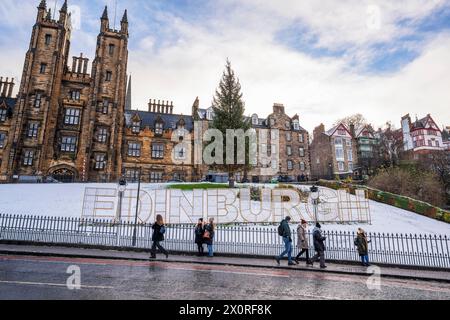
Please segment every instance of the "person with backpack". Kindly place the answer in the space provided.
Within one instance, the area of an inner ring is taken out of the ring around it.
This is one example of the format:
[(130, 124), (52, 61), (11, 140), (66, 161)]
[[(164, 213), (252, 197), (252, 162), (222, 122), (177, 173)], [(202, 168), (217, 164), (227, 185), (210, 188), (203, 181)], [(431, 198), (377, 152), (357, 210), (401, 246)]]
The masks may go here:
[(165, 254), (165, 255), (167, 259), (169, 255), (167, 251), (160, 243), (164, 241), (165, 239), (164, 234), (165, 236), (166, 230), (166, 229), (162, 215), (157, 215), (156, 220), (152, 227), (153, 230), (152, 239), (153, 242), (151, 250), (151, 255), (150, 259), (156, 259), (156, 254), (157, 248), (159, 249), (161, 253)]
[(366, 267), (370, 266), (369, 262), (368, 249), (368, 243), (370, 243), (371, 242), (367, 240), (367, 236), (364, 230), (358, 227), (357, 236), (354, 241), (355, 246), (356, 246), (362, 262), (362, 265)]
[(316, 253), (312, 259), (311, 260), (311, 266), (312, 264), (320, 259), (320, 268), (324, 269), (328, 267), (325, 264), (325, 258), (324, 254), (326, 249), (325, 247), (325, 243), (326, 237), (323, 237), (320, 223), (317, 222), (313, 232), (314, 250), (315, 248)]
[(202, 256), (204, 253), (204, 239), (205, 229), (204, 222), (203, 218), (200, 218), (195, 228), (195, 243), (197, 244), (198, 250), (198, 256)]
[(283, 257), (287, 255), (288, 257), (288, 266), (292, 266), (296, 264), (292, 261), (292, 243), (291, 230), (289, 224), (291, 220), (291, 217), (287, 216), (284, 220), (282, 220), (278, 228), (278, 234), (282, 237), (285, 249), (281, 254), (281, 255), (275, 258), (278, 265), (280, 265), (280, 262)]
[(307, 230), (308, 224), (303, 218), (297, 228), (297, 248), (301, 250), (295, 259), (295, 263), (299, 264), (300, 258), (305, 252), (306, 254), (306, 264), (311, 266), (311, 262), (309, 256), (309, 246), (308, 235)]
[(214, 257), (213, 242), (215, 234), (215, 229), (214, 218), (210, 218), (208, 223), (204, 228), (204, 232), (203, 237), (204, 241), (207, 245), (208, 251), (208, 257)]

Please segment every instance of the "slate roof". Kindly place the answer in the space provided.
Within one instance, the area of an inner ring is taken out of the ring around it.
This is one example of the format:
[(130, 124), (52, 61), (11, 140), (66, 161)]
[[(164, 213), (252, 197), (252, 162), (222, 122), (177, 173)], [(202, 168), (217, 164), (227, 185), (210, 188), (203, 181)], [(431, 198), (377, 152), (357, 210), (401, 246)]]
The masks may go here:
[(14, 108), (17, 101), (17, 98), (8, 98), (0, 97), (0, 105), (2, 105), (4, 101), (8, 107), (12, 112)]
[(135, 111), (126, 111), (125, 115), (126, 125), (131, 126), (132, 117), (137, 113), (141, 120), (141, 128), (149, 127), (149, 128), (153, 129), (157, 120), (162, 119), (164, 126), (164, 130), (169, 130), (176, 129), (176, 125), (180, 119), (184, 118), (185, 124), (185, 129), (189, 131), (193, 130), (194, 124), (192, 116), (188, 116), (179, 114), (166, 114), (158, 113), (143, 111), (139, 111), (133, 110)]

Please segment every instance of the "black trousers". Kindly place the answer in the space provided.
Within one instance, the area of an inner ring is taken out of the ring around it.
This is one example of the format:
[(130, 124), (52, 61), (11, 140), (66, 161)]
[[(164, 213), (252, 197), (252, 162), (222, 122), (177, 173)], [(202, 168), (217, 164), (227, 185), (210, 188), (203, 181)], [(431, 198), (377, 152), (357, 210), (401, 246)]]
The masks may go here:
[(302, 249), (301, 253), (300, 251), (296, 258), (296, 260), (299, 260), (301, 256), (305, 253), (306, 253), (306, 259), (308, 263), (309, 261), (309, 250), (307, 249)]
[(203, 254), (204, 252), (204, 248), (203, 243), (197, 243), (198, 248), (198, 252), (199, 254)]
[(156, 256), (157, 249), (159, 249), (160, 252), (166, 255), (168, 255), (168, 254), (167, 250), (163, 247), (162, 246), (159, 241), (153, 241), (152, 247), (151, 250), (151, 254), (153, 257)]

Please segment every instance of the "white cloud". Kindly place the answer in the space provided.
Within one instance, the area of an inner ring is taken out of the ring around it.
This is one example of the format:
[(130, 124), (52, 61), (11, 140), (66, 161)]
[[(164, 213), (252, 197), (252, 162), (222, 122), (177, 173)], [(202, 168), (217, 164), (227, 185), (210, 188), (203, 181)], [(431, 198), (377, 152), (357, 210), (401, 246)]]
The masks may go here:
[[(437, 32), (418, 47), (413, 48), (421, 54), (418, 58), (398, 71), (383, 75), (357, 73), (357, 69), (348, 69), (349, 59), (369, 60), (374, 56), (369, 45), (382, 41), (394, 42), (399, 36), (410, 34), (413, 30), (407, 25), (398, 25), (401, 19), (421, 20), (446, 2), (437, 0), (375, 1), (297, 1), (217, 0), (212, 15), (186, 20), (169, 12), (152, 12), (147, 14), (156, 18), (147, 20), (137, 9), (149, 10), (147, 4), (139, 7), (132, 1), (129, 12), (130, 28), (130, 46), (129, 71), (133, 77), (133, 106), (145, 109), (149, 99), (173, 100), (178, 113), (189, 114), (194, 100), (199, 95), (202, 106), (208, 107), (221, 76), (226, 58), (230, 58), (242, 84), (248, 114), (256, 112), (262, 117), (271, 113), (273, 102), (285, 103), (289, 115), (299, 114), (303, 126), (310, 130), (322, 122), (329, 126), (338, 118), (358, 112), (362, 113), (377, 126), (389, 120), (398, 125), (401, 116), (407, 113), (420, 116), (430, 112), (439, 124), (450, 124), (450, 58), (450, 34)], [(307, 37), (316, 36), (319, 45), (331, 49), (352, 48), (351, 57), (322, 58), (310, 56), (277, 43), (276, 33), (294, 23), (300, 23), (313, 33), (303, 35)], [(0, 75), (17, 75), (21, 70), (26, 48), (12, 45), (14, 41), (0, 42), (1, 56)], [(95, 48), (96, 33), (87, 33), (98, 26), (97, 16), (84, 22), (83, 30), (74, 34), (73, 45), (74, 50), (87, 47), (90, 59)], [(381, 29), (372, 29), (367, 27), (369, 5), (379, 5), (381, 14)], [(31, 21), (26, 22), (27, 39), (22, 42), (28, 44)], [(161, 22), (157, 30), (152, 27), (156, 20)]]

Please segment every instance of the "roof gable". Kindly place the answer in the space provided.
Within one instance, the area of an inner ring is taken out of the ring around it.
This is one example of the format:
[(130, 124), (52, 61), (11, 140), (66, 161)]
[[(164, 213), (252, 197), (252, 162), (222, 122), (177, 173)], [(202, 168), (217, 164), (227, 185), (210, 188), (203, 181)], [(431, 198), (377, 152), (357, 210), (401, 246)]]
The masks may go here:
[[(343, 136), (352, 137), (351, 133), (350, 132), (343, 123), (339, 124), (334, 127), (326, 132), (325, 133), (326, 135), (331, 136)], [(339, 130), (340, 132), (341, 130), (345, 131), (345, 135), (343, 135), (339, 134)]]

